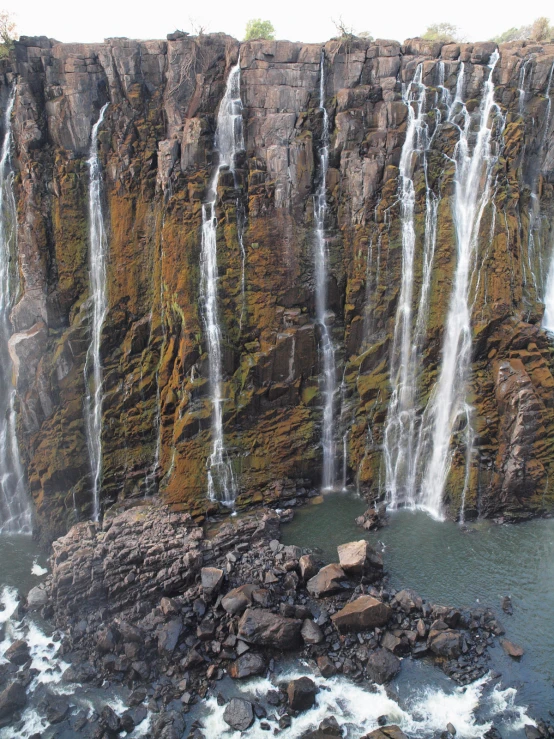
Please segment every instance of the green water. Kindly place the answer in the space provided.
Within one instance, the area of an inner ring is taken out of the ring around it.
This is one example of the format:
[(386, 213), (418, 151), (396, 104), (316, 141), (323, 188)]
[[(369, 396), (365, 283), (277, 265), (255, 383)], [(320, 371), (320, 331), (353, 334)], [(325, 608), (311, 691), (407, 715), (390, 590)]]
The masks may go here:
[[(500, 645), (491, 650), (493, 667), (502, 673), (504, 684), (518, 688), (518, 701), (526, 704), (535, 716), (548, 718), (548, 710), (554, 710), (554, 528), (554, 519), (500, 526), (483, 521), (464, 529), (452, 522), (437, 522), (423, 512), (399, 511), (389, 515), (389, 525), (376, 532), (366, 532), (353, 521), (368, 505), (352, 493), (331, 493), (317, 506), (308, 506), (296, 512), (294, 520), (283, 528), (283, 543), (317, 549), (326, 562), (337, 561), (336, 545), (364, 538), (383, 553), (386, 568), (395, 587), (412, 587), (423, 597), (434, 603), (457, 607), (490, 606), (496, 610), (506, 630), (506, 637), (525, 648), (525, 654), (519, 664), (505, 656)], [(514, 611), (513, 617), (504, 614), (500, 607), (500, 598), (511, 595)]]
[(1, 535), (0, 540), (0, 590), (5, 586), (16, 588), (21, 595), (26, 595), (32, 587), (38, 585), (43, 578), (32, 573), (32, 569), (35, 562), (41, 567), (46, 567), (46, 556), (39, 550), (38, 546), (30, 536), (18, 535)]

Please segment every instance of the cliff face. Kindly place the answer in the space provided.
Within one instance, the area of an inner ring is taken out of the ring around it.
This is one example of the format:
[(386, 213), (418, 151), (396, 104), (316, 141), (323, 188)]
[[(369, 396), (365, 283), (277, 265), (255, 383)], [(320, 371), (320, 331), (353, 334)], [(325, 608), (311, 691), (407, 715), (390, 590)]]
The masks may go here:
[[(43, 538), (63, 533), (76, 518), (91, 516), (91, 479), (83, 418), (84, 366), (89, 341), (88, 214), (88, 155), (92, 128), (104, 103), (109, 103), (99, 137), (109, 249), (107, 284), (109, 307), (100, 342), (104, 374), (102, 499), (105, 505), (118, 499), (159, 493), (200, 516), (210, 505), (205, 496), (211, 420), (206, 340), (199, 299), (202, 204), (215, 163), (214, 138), (217, 112), (230, 68), (240, 59), (245, 148), (233, 173), (221, 173), (218, 196), (218, 300), (223, 350), (225, 440), (240, 491), (239, 504), (295, 495), (298, 488), (319, 483), (321, 411), (319, 332), (314, 316), (313, 200), (323, 119), (319, 104), (320, 61), (323, 50), (331, 137), (327, 178), (329, 271), (327, 288), (340, 391), (336, 409), (337, 439), (345, 438), (346, 479), (371, 494), (384, 490), (383, 437), (391, 391), (389, 369), (404, 264), (399, 168), (410, 115), (401, 90), (419, 73), (428, 93), (427, 122), (434, 135), (425, 159), (413, 153), (415, 249), (412, 312), (417, 314), (423, 277), (430, 191), (438, 213), (425, 325), (418, 355), (418, 414), (422, 412), (440, 371), (445, 324), (457, 261), (453, 199), (459, 119), (437, 121), (446, 90), (453, 100), (463, 62), (463, 99), (470, 114), (479, 107), (494, 45), (348, 40), (318, 45), (263, 41), (241, 44), (224, 34), (141, 42), (114, 38), (95, 45), (58, 44), (43, 38), (21, 38), (12, 60), (2, 63), (2, 101), (17, 84), (13, 118), (15, 193), (18, 205), (21, 294), (13, 311), (11, 344), (20, 410), (20, 444)], [(469, 448), (462, 423), (455, 427), (445, 501), (455, 516), (464, 493), (466, 513), (540, 510), (554, 498), (554, 385), (551, 343), (540, 326), (554, 235), (554, 150), (549, 92), (554, 45), (503, 44), (492, 75), (502, 123), (494, 132), (499, 154), (479, 226), (477, 258), (471, 279), (472, 363), (469, 392), (474, 440)], [(236, 211), (244, 224), (244, 293)]]

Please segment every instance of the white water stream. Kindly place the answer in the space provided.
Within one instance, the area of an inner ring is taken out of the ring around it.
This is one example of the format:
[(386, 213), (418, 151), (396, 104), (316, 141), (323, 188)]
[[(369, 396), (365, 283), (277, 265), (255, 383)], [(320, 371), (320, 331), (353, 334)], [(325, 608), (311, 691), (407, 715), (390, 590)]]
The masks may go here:
[(108, 103), (102, 108), (98, 119), (92, 129), (90, 152), (87, 163), (89, 170), (89, 274), (91, 307), (90, 324), (91, 337), (86, 359), (84, 371), (86, 388), (85, 409), (85, 422), (91, 471), (93, 504), (93, 520), (98, 521), (100, 516), (100, 492), (102, 469), (102, 403), (103, 399), (101, 358), (100, 353), (101, 332), (107, 311), (106, 267), (108, 252), (108, 241), (104, 221), (102, 201), (102, 178), (98, 152), (98, 132), (103, 122)]

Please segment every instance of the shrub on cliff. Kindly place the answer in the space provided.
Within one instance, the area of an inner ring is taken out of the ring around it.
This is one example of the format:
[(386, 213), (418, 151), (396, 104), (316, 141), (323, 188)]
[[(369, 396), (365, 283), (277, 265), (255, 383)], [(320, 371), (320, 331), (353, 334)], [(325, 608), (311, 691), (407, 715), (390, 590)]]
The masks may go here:
[(14, 41), (18, 39), (18, 35), (15, 22), (12, 15), (7, 10), (0, 10), (0, 58), (7, 57)]
[(445, 43), (459, 42), (462, 40), (460, 36), (458, 27), (449, 23), (436, 23), (428, 26), (425, 32), (422, 36), (423, 39), (430, 41), (435, 41)]
[(538, 42), (543, 42), (554, 38), (554, 26), (551, 25), (549, 19), (545, 17), (539, 17), (531, 25), (518, 27), (513, 27), (501, 34), (491, 39), (499, 44), (511, 41), (526, 40), (530, 40)]
[(275, 30), (273, 24), (268, 20), (252, 19), (247, 22), (244, 39), (245, 41), (262, 39), (271, 40), (275, 40)]

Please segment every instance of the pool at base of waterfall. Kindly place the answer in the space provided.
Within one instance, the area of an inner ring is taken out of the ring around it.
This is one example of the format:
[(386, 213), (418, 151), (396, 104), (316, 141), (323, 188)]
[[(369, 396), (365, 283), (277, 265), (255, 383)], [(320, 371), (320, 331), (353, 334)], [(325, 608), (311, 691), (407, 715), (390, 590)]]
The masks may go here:
[[(408, 586), (432, 603), (460, 608), (480, 606), (493, 607), (506, 631), (506, 638), (526, 650), (520, 662), (507, 657), (498, 640), (491, 650), (491, 669), (501, 674), (500, 685), (515, 689), (514, 705), (526, 707), (529, 715), (547, 720), (554, 708), (554, 519), (540, 519), (518, 524), (500, 525), (483, 520), (463, 527), (453, 522), (434, 520), (422, 511), (401, 510), (388, 514), (388, 524), (378, 531), (367, 532), (355, 524), (355, 518), (367, 509), (367, 503), (351, 492), (326, 494), (319, 505), (310, 505), (298, 510), (291, 523), (283, 527), (282, 543), (295, 543), (314, 550), (326, 562), (338, 561), (336, 547), (346, 542), (365, 538), (383, 554), (384, 564), (392, 586), (398, 589)], [(513, 615), (504, 614), (500, 600), (509, 595), (513, 605)], [(408, 660), (404, 660), (399, 682), (410, 681), (411, 666), (407, 671)], [(445, 677), (431, 667), (426, 676), (436, 675), (429, 685)]]

